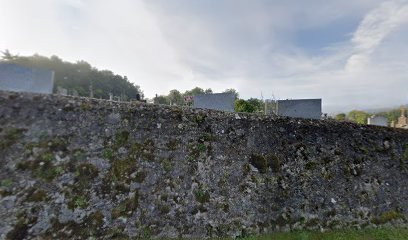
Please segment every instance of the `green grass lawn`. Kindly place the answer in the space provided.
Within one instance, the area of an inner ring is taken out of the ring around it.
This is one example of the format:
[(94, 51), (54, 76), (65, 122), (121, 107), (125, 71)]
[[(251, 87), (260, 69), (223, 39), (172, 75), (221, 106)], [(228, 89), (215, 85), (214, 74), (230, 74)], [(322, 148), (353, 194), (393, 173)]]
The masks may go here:
[(408, 228), (395, 228), (389, 227), (387, 228), (368, 229), (358, 230), (338, 230), (334, 231), (322, 232), (299, 231), (284, 233), (275, 233), (263, 236), (253, 237), (248, 237), (243, 239), (248, 240), (327, 240), (365, 240), (395, 240), (404, 239), (408, 240)]

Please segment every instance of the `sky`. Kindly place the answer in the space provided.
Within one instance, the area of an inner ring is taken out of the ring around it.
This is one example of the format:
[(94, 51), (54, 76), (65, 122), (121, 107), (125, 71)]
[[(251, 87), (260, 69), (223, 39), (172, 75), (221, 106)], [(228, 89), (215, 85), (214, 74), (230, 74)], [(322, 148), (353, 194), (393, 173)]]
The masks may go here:
[(310, 0), (306, 1), (292, 0), (87, 0), (0, 0), (0, 51), (7, 49), (13, 54), (26, 55), (38, 54), (47, 56), (56, 55), (67, 61), (85, 60), (99, 69), (108, 69), (118, 74), (127, 76), (130, 81), (140, 86), (146, 97), (151, 98), (158, 94), (166, 94), (173, 88), (183, 92), (196, 86), (218, 92), (234, 87), (239, 93), (241, 98), (293, 99), (306, 98), (323, 98), (323, 112), (331, 113), (356, 109), (374, 109), (397, 106), (408, 103), (408, 0)]

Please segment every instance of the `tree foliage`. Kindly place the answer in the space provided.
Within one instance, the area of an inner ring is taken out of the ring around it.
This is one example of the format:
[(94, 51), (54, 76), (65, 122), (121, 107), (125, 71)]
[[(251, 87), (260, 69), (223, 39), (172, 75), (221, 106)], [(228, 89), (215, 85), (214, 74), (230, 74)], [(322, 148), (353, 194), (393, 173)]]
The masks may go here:
[(264, 110), (264, 102), (262, 100), (255, 98), (251, 98), (246, 101), (255, 108), (255, 112), (263, 112)]
[(48, 69), (55, 71), (54, 80), (54, 92), (59, 86), (70, 91), (77, 91), (80, 96), (90, 96), (90, 86), (92, 85), (94, 97), (108, 99), (111, 92), (114, 96), (120, 96), (122, 100), (135, 99), (137, 94), (143, 95), (140, 87), (129, 81), (126, 76), (122, 76), (115, 74), (111, 71), (107, 70), (98, 70), (97, 68), (93, 67), (87, 62), (82, 60), (75, 63), (64, 61), (57, 56), (51, 56), (50, 58), (36, 54), (32, 56), (21, 56), (13, 55), (7, 50), (1, 53), (3, 54), (1, 62), (6, 63), (12, 63), (28, 67)]
[(175, 105), (183, 105), (184, 103), (184, 98), (183, 96), (178, 90), (175, 89), (171, 90), (167, 96), (164, 97), (167, 97), (170, 104)]
[[(171, 90), (168, 95), (158, 95), (153, 99), (154, 103), (159, 104), (163, 104), (170, 105), (168, 104), (177, 105), (185, 105), (190, 103), (185, 102), (184, 98), (188, 96), (195, 96), (201, 94), (212, 94), (213, 92), (211, 88), (205, 89), (198, 87), (194, 87), (193, 89), (187, 90), (183, 93), (176, 89)], [(248, 113), (257, 112), (264, 112), (264, 103), (262, 100), (255, 98), (251, 98), (247, 100), (242, 99), (238, 99), (239, 94), (236, 90), (231, 88), (232, 89), (226, 89), (223, 93), (234, 93), (236, 98), (235, 103), (235, 111), (240, 112), (250, 112)]]
[(211, 88), (209, 88), (205, 90), (204, 93), (207, 94), (213, 94), (213, 92)]
[[(202, 94), (206, 94), (205, 93), (204, 89), (203, 89), (199, 87), (196, 87), (190, 90), (185, 91), (184, 96), (194, 96)], [(212, 91), (213, 90), (209, 89), (211, 92), (212, 94)]]
[(344, 113), (340, 113), (336, 115), (335, 118), (336, 120), (341, 121), (345, 121), (346, 119), (346, 114)]
[(154, 103), (157, 104), (163, 104), (168, 105), (170, 104), (170, 100), (169, 100), (168, 96), (160, 95), (158, 97), (157, 95), (154, 99)]
[(254, 105), (247, 101), (243, 99), (239, 99), (235, 101), (235, 111), (238, 112), (246, 112), (251, 113), (256, 111), (256, 107)]
[(15, 58), (19, 56), (15, 55), (12, 55), (8, 49), (5, 49), (7, 50), (0, 52), (3, 54), (2, 59), (6, 61), (11, 61), (15, 59)]
[(223, 92), (226, 93), (233, 93), (235, 96), (236, 101), (239, 97), (239, 94), (235, 89), (231, 88), (229, 89), (227, 89)]
[(184, 98), (188, 96), (194, 96), (202, 94), (212, 94), (213, 92), (211, 88), (204, 89), (199, 87), (194, 87), (193, 89), (189, 90), (187, 90), (183, 93), (176, 89), (171, 90), (168, 95), (162, 95), (158, 96), (153, 99), (154, 102), (160, 104), (165, 104), (169, 105), (170, 104), (175, 105), (179, 105), (189, 104), (185, 102)]
[(371, 115), (363, 111), (357, 110), (353, 110), (348, 113), (348, 120), (361, 124), (366, 124), (367, 122), (367, 118)]
[(235, 111), (238, 112), (246, 112), (250, 113), (257, 112), (263, 112), (264, 110), (264, 103), (262, 100), (255, 98), (251, 98), (247, 100), (241, 99), (237, 99), (235, 102)]

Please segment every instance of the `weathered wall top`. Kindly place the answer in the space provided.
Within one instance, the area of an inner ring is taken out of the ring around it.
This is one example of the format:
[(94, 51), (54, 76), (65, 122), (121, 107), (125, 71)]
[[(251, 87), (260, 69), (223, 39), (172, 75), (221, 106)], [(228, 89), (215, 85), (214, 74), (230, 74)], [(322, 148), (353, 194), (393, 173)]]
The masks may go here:
[(355, 226), (360, 227), (384, 224), (406, 224), (408, 209), (408, 131), (374, 126), (366, 126), (341, 122), (272, 117), (253, 114), (241, 114), (186, 108), (161, 106), (138, 103), (122, 103), (91, 99), (32, 94), (0, 92), (0, 220), (0, 238), (15, 239), (89, 239), (172, 237), (199, 238), (221, 236), (242, 236), (267, 232), (298, 229), (313, 229), (317, 230)]
[(21, 92), (46, 93), (52, 93), (54, 84), (54, 72), (52, 71), (41, 69), (24, 67), (16, 64), (0, 63), (0, 90), (12, 91)]

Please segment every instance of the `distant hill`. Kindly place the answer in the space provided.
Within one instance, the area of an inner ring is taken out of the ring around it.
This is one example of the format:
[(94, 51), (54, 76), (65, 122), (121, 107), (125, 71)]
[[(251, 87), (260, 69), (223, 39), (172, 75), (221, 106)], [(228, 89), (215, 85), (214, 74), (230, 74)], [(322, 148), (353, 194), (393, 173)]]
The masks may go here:
[(36, 54), (32, 56), (18, 56), (10, 54), (7, 49), (3, 54), (1, 62), (12, 63), (28, 67), (41, 68), (52, 70), (55, 72), (55, 80), (54, 91), (55, 93), (58, 86), (66, 89), (69, 91), (76, 91), (79, 96), (90, 96), (90, 89), (92, 84), (93, 93), (94, 97), (108, 99), (109, 97), (109, 93), (111, 93), (115, 96), (120, 96), (122, 100), (135, 99), (137, 94), (143, 95), (139, 86), (132, 83), (124, 76), (118, 75), (108, 70), (99, 70), (88, 63), (84, 61), (78, 61), (75, 63), (64, 61), (57, 56), (51, 56), (50, 58)]

